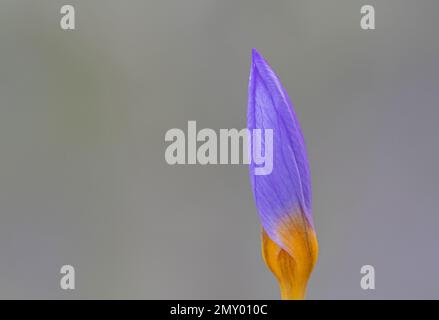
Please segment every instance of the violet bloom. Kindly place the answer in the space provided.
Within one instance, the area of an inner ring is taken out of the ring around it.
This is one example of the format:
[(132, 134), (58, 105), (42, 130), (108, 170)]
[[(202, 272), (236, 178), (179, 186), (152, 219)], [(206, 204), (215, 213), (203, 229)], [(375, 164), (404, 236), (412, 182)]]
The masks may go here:
[[(255, 175), (256, 166), (252, 161), (249, 166), (251, 183), (255, 200), (262, 226), (262, 251), (264, 260), (279, 282), (282, 299), (301, 299), (305, 297), (307, 283), (317, 259), (318, 251), (318, 245), (311, 212), (311, 181), (309, 164), (306, 155), (306, 150), (303, 136), (291, 102), (279, 79), (265, 60), (257, 51), (253, 49), (249, 83), (247, 125), (249, 130), (258, 129), (273, 129), (273, 169), (270, 175)], [(250, 151), (252, 156), (254, 151), (251, 144)]]

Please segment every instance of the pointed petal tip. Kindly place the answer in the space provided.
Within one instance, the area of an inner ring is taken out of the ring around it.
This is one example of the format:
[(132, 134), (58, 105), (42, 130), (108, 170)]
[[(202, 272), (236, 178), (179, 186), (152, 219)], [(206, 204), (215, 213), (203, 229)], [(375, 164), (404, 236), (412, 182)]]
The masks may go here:
[(254, 62), (264, 60), (262, 56), (257, 50), (256, 48), (252, 48), (252, 61)]
[(252, 48), (252, 69), (253, 69), (257, 70), (260, 74), (264, 82), (269, 81), (274, 81), (281, 88), (280, 81), (277, 76), (273, 69), (263, 55), (258, 52), (256, 48)]

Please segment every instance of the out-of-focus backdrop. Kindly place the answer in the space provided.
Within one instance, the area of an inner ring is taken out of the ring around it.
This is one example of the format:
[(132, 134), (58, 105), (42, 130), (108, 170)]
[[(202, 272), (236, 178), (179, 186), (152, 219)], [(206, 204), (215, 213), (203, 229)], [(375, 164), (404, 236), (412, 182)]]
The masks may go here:
[[(435, 0), (340, 1), (294, 0), (261, 1), (175, 0), (153, 1), (80, 0), (1, 0), (0, 11), (0, 298), (136, 298), (279, 299), (278, 285), (261, 260), (258, 218), (249, 185), (247, 166), (169, 166), (164, 159), (166, 131), (171, 128), (186, 128), (188, 120), (196, 120), (199, 128), (245, 128), (247, 83), (252, 47), (258, 48), (278, 73), (292, 98), (305, 135), (313, 174), (314, 215), (320, 246), (319, 260), (309, 286), (308, 299), (439, 298), (438, 212), (439, 178), (439, 87), (439, 2)], [(366, 3), (376, 6), (376, 30), (366, 32), (360, 28), (360, 7)], [(68, 3), (76, 8), (76, 31), (63, 31), (60, 27), (60, 7)], [(76, 268), (76, 290), (60, 290), (60, 266), (70, 264)], [(362, 291), (360, 268), (367, 263), (376, 267), (376, 291)]]

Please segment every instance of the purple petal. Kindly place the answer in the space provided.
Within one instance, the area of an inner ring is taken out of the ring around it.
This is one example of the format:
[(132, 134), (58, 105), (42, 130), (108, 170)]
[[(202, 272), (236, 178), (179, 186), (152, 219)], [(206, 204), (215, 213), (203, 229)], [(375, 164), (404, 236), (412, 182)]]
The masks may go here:
[[(281, 226), (287, 222), (291, 216), (300, 214), (304, 216), (313, 228), (313, 222), (311, 212), (311, 181), (309, 164), (306, 155), (306, 150), (302, 132), (291, 102), (279, 79), (265, 60), (254, 48), (252, 54), (252, 60), (249, 83), (247, 123), (248, 129), (273, 129), (273, 169), (270, 175), (255, 175), (255, 165), (252, 160), (249, 167), (252, 186), (256, 204), (262, 224), (268, 235), (282, 247), (284, 247), (277, 232)], [(253, 146), (250, 145), (250, 154), (253, 154)]]

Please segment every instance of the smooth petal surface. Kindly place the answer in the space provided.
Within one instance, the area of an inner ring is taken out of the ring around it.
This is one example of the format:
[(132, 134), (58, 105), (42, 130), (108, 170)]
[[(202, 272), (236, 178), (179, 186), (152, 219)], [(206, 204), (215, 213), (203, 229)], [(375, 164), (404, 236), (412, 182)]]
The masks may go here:
[(252, 161), (249, 166), (250, 178), (256, 203), (263, 229), (263, 256), (268, 266), (277, 278), (280, 284), (283, 298), (303, 298), (307, 282), (317, 258), (318, 249), (311, 211), (311, 181), (309, 164), (306, 155), (306, 150), (303, 135), (292, 105), (287, 93), (277, 76), (265, 60), (257, 51), (253, 49), (249, 83), (247, 125), (249, 129), (273, 129), (273, 169), (270, 175), (255, 175), (255, 165)]

